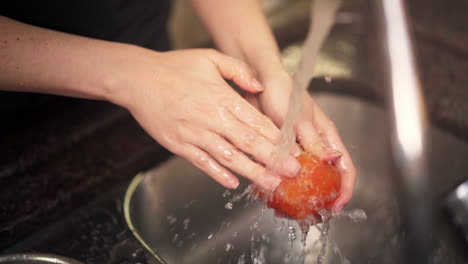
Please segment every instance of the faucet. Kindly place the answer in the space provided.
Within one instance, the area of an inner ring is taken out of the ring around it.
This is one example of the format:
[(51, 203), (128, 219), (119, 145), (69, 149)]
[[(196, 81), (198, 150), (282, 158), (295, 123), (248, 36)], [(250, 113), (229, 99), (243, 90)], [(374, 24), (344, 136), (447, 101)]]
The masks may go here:
[(389, 116), (391, 123), (391, 146), (393, 161), (395, 169), (395, 178), (400, 200), (401, 218), (405, 233), (405, 240), (403, 244), (403, 251), (406, 263), (430, 263), (433, 255), (436, 228), (434, 228), (434, 205), (430, 190), (427, 159), (428, 151), (428, 145), (426, 140), (428, 121), (422, 88), (419, 78), (408, 20), (407, 11), (404, 0), (370, 0), (374, 18), (378, 53), (379, 67), (378, 77), (380, 78), (379, 86), (385, 86), (387, 93), (387, 104)]

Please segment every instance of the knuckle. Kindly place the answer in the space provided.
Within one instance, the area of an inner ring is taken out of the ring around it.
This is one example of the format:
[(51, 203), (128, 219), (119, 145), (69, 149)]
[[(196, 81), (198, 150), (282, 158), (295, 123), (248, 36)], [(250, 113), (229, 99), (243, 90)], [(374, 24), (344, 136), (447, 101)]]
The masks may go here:
[(272, 137), (271, 139), (273, 144), (276, 144), (274, 145), (281, 143), (283, 136), (280, 132), (276, 132), (278, 133), (273, 133), (275, 134), (270, 137)]
[(209, 158), (207, 154), (201, 151), (195, 151), (191, 157), (190, 160), (194, 165), (203, 170), (207, 168), (207, 163), (208, 165)]
[(179, 150), (180, 148), (178, 147), (182, 144), (182, 140), (178, 133), (172, 133), (170, 134), (163, 134), (161, 137), (161, 143), (165, 145), (170, 151), (174, 152)]
[(250, 154), (252, 154), (251, 152), (255, 149), (257, 141), (257, 136), (252, 133), (247, 133), (243, 135), (241, 139), (242, 140), (242, 144), (246, 151)]
[(262, 167), (252, 161), (252, 166), (249, 166), (251, 167), (247, 169), (247, 175), (244, 176), (246, 177), (253, 181), (258, 181), (259, 178), (263, 176), (263, 171)]
[(219, 158), (222, 163), (227, 164), (233, 164), (239, 157), (239, 153), (235, 148), (231, 147), (220, 148), (220, 153)]

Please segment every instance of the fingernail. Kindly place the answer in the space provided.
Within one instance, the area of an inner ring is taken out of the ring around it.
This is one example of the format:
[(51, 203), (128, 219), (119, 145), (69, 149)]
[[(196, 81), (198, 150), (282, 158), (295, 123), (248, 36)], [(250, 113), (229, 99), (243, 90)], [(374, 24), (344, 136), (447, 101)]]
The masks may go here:
[(340, 151), (333, 149), (327, 149), (327, 151), (324, 155), (323, 159), (326, 161), (330, 161), (334, 162), (335, 161), (340, 157), (343, 155)]
[(273, 191), (278, 187), (281, 182), (281, 178), (275, 174), (271, 172), (267, 171), (266, 175), (265, 173), (264, 184), (266, 189)]
[(287, 171), (289, 175), (287, 176), (295, 177), (301, 167), (298, 161), (294, 158), (290, 156), (289, 156), (286, 161), (284, 165), (284, 167)]
[(251, 84), (253, 87), (254, 88), (259, 91), (263, 91), (263, 87), (260, 83), (256, 78), (252, 78), (251, 80)]
[(272, 186), (269, 188), (273, 191), (278, 187), (281, 182), (281, 179), (277, 177), (268, 177), (266, 181), (269, 186)]
[(236, 179), (231, 178), (231, 179), (228, 180), (227, 183), (231, 189), (236, 189), (239, 185), (240, 184), (238, 180)]

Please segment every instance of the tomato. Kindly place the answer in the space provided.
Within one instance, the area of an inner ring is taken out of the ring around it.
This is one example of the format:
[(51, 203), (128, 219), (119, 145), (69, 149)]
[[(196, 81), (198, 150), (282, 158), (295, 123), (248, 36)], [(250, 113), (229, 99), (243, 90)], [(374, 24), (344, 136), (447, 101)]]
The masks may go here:
[(307, 219), (314, 223), (321, 221), (329, 216), (331, 207), (340, 193), (341, 178), (337, 169), (334, 165), (328, 163), (321, 160), (313, 154), (303, 152), (298, 158), (301, 168), (297, 177), (293, 178), (284, 178), (273, 194), (261, 196), (266, 202), (269, 207), (275, 209), (278, 214), (299, 220)]

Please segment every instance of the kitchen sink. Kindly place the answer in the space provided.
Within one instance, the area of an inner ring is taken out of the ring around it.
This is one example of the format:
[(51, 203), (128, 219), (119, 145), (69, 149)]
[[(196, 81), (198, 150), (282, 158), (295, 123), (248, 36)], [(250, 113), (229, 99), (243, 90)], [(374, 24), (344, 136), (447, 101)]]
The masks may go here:
[[(244, 181), (238, 191), (228, 191), (186, 161), (176, 157), (153, 169), (136, 176), (127, 193), (125, 208), (128, 222), (135, 235), (162, 261), (169, 263), (298, 263), (304, 249), (307, 263), (313, 263), (319, 257), (324, 255), (323, 263), (402, 263), (402, 242), (405, 238), (401, 225), (398, 198), (400, 194), (395, 186), (389, 142), (387, 117), (383, 108), (371, 102), (354, 97), (323, 93), (314, 96), (318, 102), (336, 124), (354, 160), (358, 173), (358, 178), (353, 199), (345, 209), (346, 215), (333, 218), (330, 222), (325, 255), (323, 251), (319, 228), (312, 228), (308, 236), (305, 250), (301, 242), (301, 231), (294, 222), (275, 217), (271, 209), (266, 208), (261, 202), (253, 201), (241, 195), (248, 183)], [(453, 229), (442, 205), (443, 195), (460, 180), (463, 172), (468, 171), (468, 164), (463, 160), (468, 154), (468, 145), (433, 127), (430, 131), (430, 140), (433, 144), (430, 166), (434, 191), (440, 199), (439, 212), (440, 221), (438, 226), (443, 232), (439, 247), (433, 257), (435, 263), (462, 263), (466, 258), (461, 252), (466, 245)], [(291, 242), (290, 232), (294, 229), (297, 238)]]
[[(242, 180), (239, 188), (234, 191), (228, 191), (183, 159), (176, 157), (155, 168), (137, 175), (128, 189), (124, 206), (127, 223), (135, 235), (154, 256), (155, 263), (315, 263), (408, 263), (408, 244), (412, 244), (405, 219), (409, 203), (416, 212), (421, 205), (434, 211), (432, 229), (424, 234), (419, 234), (418, 239), (435, 241), (435, 247), (427, 250), (429, 263), (464, 263), (468, 262), (467, 243), (453, 222), (445, 206), (445, 198), (459, 184), (466, 180), (468, 144), (437, 127), (429, 125), (425, 135), (427, 146), (424, 153), (427, 165), (427, 175), (423, 175), (431, 199), (414, 201), (407, 200), (407, 188), (401, 184), (401, 175), (392, 146), (392, 122), (381, 85), (376, 85), (375, 73), (368, 64), (375, 65), (375, 61), (367, 59), (373, 54), (376, 43), (369, 40), (367, 9), (355, 4), (365, 1), (350, 1), (337, 16), (337, 22), (317, 59), (316, 78), (312, 82), (309, 90), (318, 103), (335, 123), (356, 165), (358, 177), (353, 198), (342, 214), (333, 218), (326, 224), (320, 224), (311, 228), (305, 238), (296, 222), (275, 216), (272, 210), (247, 195), (249, 182)], [(301, 55), (302, 42), (288, 44), (283, 51), (284, 62), (293, 73)]]

